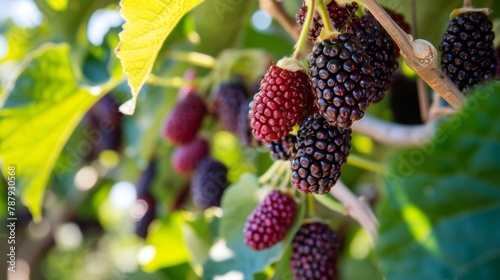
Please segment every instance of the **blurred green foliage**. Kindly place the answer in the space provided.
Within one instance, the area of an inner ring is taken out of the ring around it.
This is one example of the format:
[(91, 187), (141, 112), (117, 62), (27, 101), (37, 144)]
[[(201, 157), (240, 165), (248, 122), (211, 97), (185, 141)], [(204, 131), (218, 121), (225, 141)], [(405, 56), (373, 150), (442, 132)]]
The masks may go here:
[(498, 251), (500, 244), (497, 238), (500, 229), (496, 221), (500, 213), (500, 191), (498, 171), (500, 167), (500, 122), (497, 110), (500, 103), (500, 83), (496, 83), (475, 89), (470, 98), (460, 113), (447, 120), (439, 127), (433, 140), (421, 147), (404, 150), (393, 154), (390, 161), (390, 167), (385, 175), (387, 188), (385, 199), (380, 208), (381, 226), (380, 231), (381, 237), (377, 249), (382, 267), (390, 279), (495, 279), (500, 273), (499, 267), (495, 264), (500, 261)]

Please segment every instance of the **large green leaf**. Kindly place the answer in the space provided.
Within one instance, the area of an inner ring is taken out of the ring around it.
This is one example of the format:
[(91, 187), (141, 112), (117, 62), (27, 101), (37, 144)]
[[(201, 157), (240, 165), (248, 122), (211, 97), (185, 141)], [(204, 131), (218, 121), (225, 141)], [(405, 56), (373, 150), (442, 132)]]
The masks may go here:
[(137, 97), (140, 91), (152, 69), (157, 56), (165, 40), (184, 15), (204, 0), (180, 0), (176, 1), (168, 0), (156, 0), (147, 2), (135, 0), (123, 0), (120, 2), (121, 8), (121, 13), (127, 22), (123, 26), (123, 32), (120, 33), (120, 42), (116, 49), (116, 54), (120, 59), (123, 67), (123, 71), (128, 75), (128, 81), (132, 92), (133, 98), (121, 108), (122, 112), (129, 114), (133, 114), (135, 109)]
[(390, 169), (386, 176), (388, 196), (380, 211), (380, 240), (376, 250), (386, 277), (391, 280), (402, 279), (500, 279), (500, 225), (498, 221), (500, 213), (500, 116), (497, 111), (500, 106), (500, 83), (496, 82), (491, 85), (478, 88), (472, 95), (460, 113), (441, 124), (433, 140), (422, 147), (404, 150), (395, 154), (390, 161)]
[(2, 171), (6, 174), (7, 168), (12, 165), (16, 167), (17, 181), (23, 203), (28, 207), (35, 219), (39, 219), (41, 215), (41, 206), (45, 188), (55, 163), (64, 145), (83, 115), (98, 99), (98, 95), (92, 95), (88, 91), (78, 88), (76, 82), (69, 59), (69, 46), (65, 44), (56, 45), (46, 44), (36, 51), (27, 59), (18, 77), (6, 93), (7, 98), (0, 113), (0, 156), (3, 163)]
[[(258, 203), (258, 195), (259, 189), (257, 179), (255, 175), (247, 174), (243, 174), (238, 182), (230, 186), (225, 192), (222, 203), (222, 207), (224, 214), (221, 219), (220, 230), (220, 236), (225, 244), (216, 249), (212, 247), (210, 258), (204, 265), (204, 270), (203, 279), (214, 279), (214, 277), (225, 275), (228, 277), (227, 273), (237, 274), (244, 277), (244, 279), (253, 279), (254, 274), (265, 270), (268, 266), (277, 261), (282, 257), (289, 245), (295, 233), (298, 229), (305, 214), (305, 210), (304, 203), (300, 203), (294, 224), (284, 240), (268, 250), (255, 251), (244, 244), (243, 235), (243, 230), (246, 220)], [(227, 251), (227, 258), (222, 259), (214, 258), (213, 252), (222, 251)]]

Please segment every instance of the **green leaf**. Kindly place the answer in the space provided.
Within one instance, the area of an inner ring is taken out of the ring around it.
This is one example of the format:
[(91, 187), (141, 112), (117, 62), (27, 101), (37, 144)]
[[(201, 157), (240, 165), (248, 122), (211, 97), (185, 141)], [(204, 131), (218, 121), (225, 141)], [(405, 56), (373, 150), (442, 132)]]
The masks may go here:
[(126, 103), (121, 107), (122, 113), (131, 114), (135, 111), (136, 100), (140, 90), (144, 84), (153, 67), (154, 63), (163, 43), (183, 16), (204, 0), (180, 0), (176, 1), (168, 0), (154, 0), (146, 2), (135, 0), (122, 0), (120, 3), (122, 8), (121, 12), (126, 21), (120, 34), (120, 42), (116, 49), (116, 54), (121, 61), (124, 73), (128, 76), (129, 85), (132, 91), (133, 98)]
[[(253, 275), (263, 271), (273, 263), (281, 259), (296, 232), (299, 228), (305, 214), (305, 210), (304, 203), (300, 203), (294, 224), (283, 241), (266, 250), (259, 251), (255, 251), (244, 244), (243, 235), (243, 231), (246, 220), (253, 210), (258, 204), (258, 194), (260, 191), (256, 176), (251, 174), (243, 174), (238, 182), (230, 186), (225, 192), (222, 203), (223, 215), (220, 226), (220, 235), (221, 241), (212, 248), (210, 258), (204, 265), (204, 270), (203, 279), (213, 279), (217, 276), (221, 276), (230, 273), (241, 275), (246, 279), (253, 279)], [(227, 253), (225, 258), (216, 254), (221, 251), (226, 251)]]
[(431, 142), (418, 148), (408, 149), (396, 153), (390, 160), (390, 170), (385, 177), (388, 188), (388, 196), (380, 210), (380, 240), (376, 249), (386, 279), (498, 279), (500, 275), (500, 228), (497, 223), (500, 212), (500, 183), (499, 179), (500, 161), (500, 116), (497, 111), (500, 106), (500, 82), (495, 82), (490, 85), (481, 87), (475, 90), (460, 113), (441, 124)]
[(154, 246), (155, 252), (154, 256), (148, 263), (142, 264), (142, 267), (145, 271), (152, 272), (162, 268), (181, 264), (189, 261), (189, 254), (184, 242), (181, 227), (184, 221), (183, 213), (176, 212), (161, 220), (154, 221), (149, 227), (149, 231), (146, 243), (150, 245)]
[(41, 206), (45, 188), (55, 163), (64, 145), (86, 111), (98, 100), (99, 96), (90, 94), (87, 90), (78, 89), (69, 58), (69, 46), (65, 44), (56, 45), (52, 44), (46, 44), (32, 54), (23, 65), (20, 73), (11, 88), (7, 89), (6, 100), (0, 113), (0, 149), (4, 175), (10, 165), (16, 166), (17, 184), (21, 192), (21, 199), (31, 212), (35, 220), (41, 218)]

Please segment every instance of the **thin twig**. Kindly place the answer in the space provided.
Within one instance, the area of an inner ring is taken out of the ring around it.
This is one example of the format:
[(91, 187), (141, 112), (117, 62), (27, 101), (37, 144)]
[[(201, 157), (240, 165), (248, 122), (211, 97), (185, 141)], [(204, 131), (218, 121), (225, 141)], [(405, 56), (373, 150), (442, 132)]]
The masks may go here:
[(284, 174), (288, 171), (286, 170), (290, 170), (289, 163), (288, 161), (279, 161), (280, 163), (274, 175), (276, 176), (269, 182), (269, 185), (274, 188), (278, 185), (279, 182), (283, 175)]
[(374, 162), (354, 154), (350, 154), (348, 158), (347, 164), (370, 171), (377, 173), (383, 173), (384, 171), (384, 166), (378, 162)]
[(167, 57), (172, 59), (174, 60), (186, 62), (190, 64), (206, 68), (213, 68), (216, 62), (215, 58), (209, 55), (201, 53), (188, 51), (171, 51), (167, 53)]
[(284, 194), (287, 190), (290, 182), (292, 172), (290, 168), (287, 168), (285, 175), (283, 177), (279, 187), (280, 191), (282, 191)]
[(280, 24), (286, 31), (294, 40), (298, 40), (300, 35), (299, 31), (293, 18), (290, 17), (284, 10), (282, 4), (274, 0), (259, 0), (260, 8), (262, 10), (269, 14), (273, 19), (277, 20)]
[(330, 196), (320, 195), (314, 195), (314, 198), (324, 206), (333, 211), (343, 215), (344, 214), (346, 213), (346, 209), (344, 205), (337, 200)]
[(158, 86), (170, 88), (179, 88), (184, 85), (186, 85), (186, 84), (185, 80), (181, 77), (163, 77), (157, 76), (153, 74), (149, 74), (146, 81), (147, 84)]
[(424, 125), (402, 125), (378, 119), (366, 113), (360, 121), (353, 123), (352, 127), (353, 131), (369, 137), (378, 142), (391, 146), (416, 146), (421, 145), (429, 141), (432, 135), (434, 126), (434, 122), (430, 122)]
[(424, 123), (428, 122), (429, 118), (430, 105), (428, 91), (427, 92), (427, 87), (425, 83), (421, 78), (417, 78), (417, 88), (419, 104), (421, 118)]
[(373, 244), (375, 244), (378, 238), (378, 232), (377, 228), (379, 223), (375, 215), (371, 209), (364, 201), (358, 197), (347, 188), (343, 182), (339, 180), (336, 184), (331, 190), (330, 194), (336, 198), (345, 206), (346, 210), (345, 214), (351, 217), (357, 221), (364, 228)]
[(443, 106), (441, 102), (441, 98), (438, 94), (434, 94), (434, 96), (432, 104), (429, 111), (429, 119), (431, 120), (435, 120), (443, 116), (449, 116), (454, 114), (458, 111), (448, 106)]

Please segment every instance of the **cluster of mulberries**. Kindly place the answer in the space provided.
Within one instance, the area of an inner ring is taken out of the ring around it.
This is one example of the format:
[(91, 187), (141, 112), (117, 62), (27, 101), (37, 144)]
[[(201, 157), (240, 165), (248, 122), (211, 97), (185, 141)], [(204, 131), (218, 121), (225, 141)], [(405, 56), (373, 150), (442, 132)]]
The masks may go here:
[[(307, 59), (308, 65), (303, 66), (300, 62), (292, 59), (283, 59), (271, 66), (260, 83), (259, 91), (252, 101), (250, 111), (252, 134), (258, 140), (267, 144), (271, 157), (275, 160), (290, 161), (291, 183), (302, 194), (327, 194), (339, 179), (342, 166), (346, 164), (351, 147), (352, 122), (362, 118), (368, 106), (381, 100), (389, 86), (389, 80), (397, 66), (395, 44), (378, 22), (369, 14), (359, 18), (356, 14), (358, 7), (356, 3), (339, 5), (336, 1), (329, 1), (327, 7), (332, 25), (343, 32), (332, 38), (326, 39), (319, 38), (324, 23), (318, 13), (314, 14), (313, 22), (308, 34), (308, 39), (316, 42)], [(320, 223), (308, 223), (301, 226), (293, 239), (290, 265), (295, 279), (336, 279), (336, 235), (327, 225)], [(255, 250), (268, 249), (281, 241), (289, 231), (295, 216), (296, 202), (290, 194), (274, 190), (257, 206), (247, 220), (244, 231), (245, 244)], [(307, 11), (305, 4), (296, 15), (298, 26), (302, 27)], [(402, 16), (391, 11), (391, 16), (406, 29)], [(296, 125), (298, 130), (292, 132)]]
[[(210, 146), (208, 141), (197, 134), (200, 129), (204, 118), (208, 113), (208, 109), (203, 98), (198, 93), (197, 88), (187, 85), (181, 88), (178, 95), (179, 101), (166, 117), (162, 129), (163, 135), (166, 140), (174, 144), (174, 148), (171, 154), (171, 165), (174, 171), (181, 174), (192, 176), (191, 183), (191, 191), (193, 202), (198, 208), (205, 209), (212, 206), (219, 206), (222, 194), (228, 184), (227, 177), (227, 168), (220, 162), (210, 156)], [(226, 110), (231, 109), (231, 103), (239, 102), (238, 88), (234, 84), (230, 84), (221, 88), (232, 94), (222, 94), (217, 103), (218, 106)], [(233, 131), (236, 129), (227, 118), (222, 117), (222, 122), (226, 129)], [(236, 115), (239, 108), (239, 103), (235, 110), (229, 112)], [(229, 100), (224, 104), (223, 98)]]
[[(281, 60), (270, 68), (260, 83), (259, 93), (255, 95), (250, 112), (252, 131), (255, 138), (267, 144), (272, 158), (276, 160), (290, 160), (292, 173), (291, 178), (292, 184), (300, 193), (327, 194), (340, 177), (340, 169), (346, 162), (350, 151), (351, 129), (353, 122), (361, 119), (369, 105), (381, 101), (389, 87), (391, 76), (398, 66), (396, 45), (389, 35), (369, 12), (359, 18), (356, 13), (358, 8), (356, 3), (340, 4), (335, 1), (329, 1), (327, 7), (332, 26), (342, 32), (327, 39), (318, 37), (324, 25), (319, 13), (315, 12), (308, 36), (316, 43), (307, 57), (308, 65), (304, 67), (297, 61), (293, 63), (285, 59)], [(389, 14), (405, 31), (409, 32), (409, 26), (401, 15), (388, 9)], [(303, 25), (308, 8), (304, 5), (297, 13), (296, 17), (299, 27)], [(290, 133), (297, 124), (299, 129), (295, 136)]]

